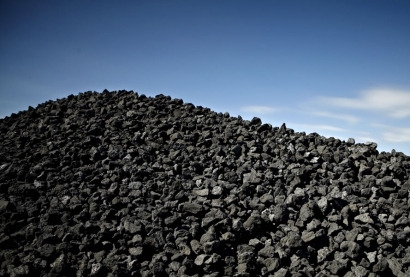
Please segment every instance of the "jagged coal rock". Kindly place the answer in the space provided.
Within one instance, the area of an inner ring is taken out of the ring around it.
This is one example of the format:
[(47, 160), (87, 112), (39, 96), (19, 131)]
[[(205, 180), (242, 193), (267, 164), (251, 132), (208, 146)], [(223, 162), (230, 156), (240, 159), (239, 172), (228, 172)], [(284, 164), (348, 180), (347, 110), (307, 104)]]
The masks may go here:
[(347, 141), (294, 131), (284, 125), (275, 128), (255, 117), (250, 121), (162, 95), (151, 97), (129, 91), (105, 92), (87, 92), (44, 103), (0, 120), (0, 276), (253, 276), (343, 276), (347, 277), (410, 276), (410, 227), (409, 220), (410, 158), (399, 151), (378, 153), (376, 143), (358, 144), (352, 138)]

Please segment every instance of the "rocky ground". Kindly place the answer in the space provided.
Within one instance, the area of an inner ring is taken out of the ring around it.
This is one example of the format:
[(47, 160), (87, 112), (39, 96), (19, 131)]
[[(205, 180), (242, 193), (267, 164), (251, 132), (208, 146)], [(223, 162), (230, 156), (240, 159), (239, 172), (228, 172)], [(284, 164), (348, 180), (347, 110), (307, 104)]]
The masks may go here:
[(401, 276), (410, 276), (410, 227), (409, 220), (410, 158), (401, 152), (379, 153), (374, 143), (356, 144), (351, 138), (347, 142), (314, 134), (297, 133), (283, 125), (279, 128), (263, 123), (258, 117), (249, 121), (161, 95), (152, 98), (125, 91), (104, 93), (88, 92), (46, 103), (0, 120), (0, 276), (324, 276)]

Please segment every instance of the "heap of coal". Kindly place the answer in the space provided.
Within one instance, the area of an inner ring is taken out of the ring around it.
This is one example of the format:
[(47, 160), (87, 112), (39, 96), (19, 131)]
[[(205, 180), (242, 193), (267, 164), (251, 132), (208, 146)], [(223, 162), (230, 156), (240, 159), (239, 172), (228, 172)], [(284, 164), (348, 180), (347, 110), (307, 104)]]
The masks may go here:
[(161, 95), (152, 98), (126, 91), (106, 92), (88, 92), (46, 103), (0, 120), (0, 276), (323, 276), (402, 276), (410, 276), (410, 227), (409, 220), (410, 158), (400, 152), (377, 152), (375, 143), (357, 144), (351, 138), (347, 142), (315, 134), (297, 133), (283, 125), (279, 128), (263, 123), (258, 117), (248, 121), (175, 99)]

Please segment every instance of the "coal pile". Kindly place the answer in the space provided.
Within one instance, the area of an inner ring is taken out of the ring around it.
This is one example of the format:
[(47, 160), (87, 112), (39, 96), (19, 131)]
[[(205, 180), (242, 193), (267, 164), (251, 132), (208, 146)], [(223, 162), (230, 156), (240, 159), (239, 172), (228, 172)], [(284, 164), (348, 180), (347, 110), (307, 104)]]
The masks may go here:
[(161, 95), (150, 97), (127, 91), (105, 92), (88, 92), (46, 103), (0, 120), (0, 276), (272, 276), (276, 277), (297, 276), (370, 276), (410, 276), (410, 226), (409, 222), (410, 158), (401, 152), (379, 153), (374, 143), (356, 144), (351, 138), (347, 142), (314, 134), (297, 133), (283, 125), (279, 128), (263, 123), (256, 117), (249, 121)]

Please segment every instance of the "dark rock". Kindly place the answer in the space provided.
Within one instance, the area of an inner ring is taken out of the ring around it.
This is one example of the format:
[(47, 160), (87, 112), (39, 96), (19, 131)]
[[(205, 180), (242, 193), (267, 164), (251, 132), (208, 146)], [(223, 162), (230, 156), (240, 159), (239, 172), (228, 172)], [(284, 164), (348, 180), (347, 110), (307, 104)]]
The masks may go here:
[(1, 199), (0, 202), (0, 213), (7, 210), (10, 206), (11, 208), (11, 203), (8, 201), (3, 200), (5, 199)]
[(298, 233), (290, 232), (287, 237), (286, 245), (291, 249), (294, 249), (302, 246), (302, 240)]
[(182, 204), (182, 212), (187, 212), (192, 214), (195, 215), (199, 214), (202, 210), (202, 209), (201, 205), (195, 203), (191, 203), (187, 202)]
[(287, 277), (289, 276), (289, 272), (288, 269), (285, 268), (281, 268), (272, 275), (275, 277)]
[(372, 272), (378, 273), (385, 272), (389, 267), (389, 265), (386, 259), (384, 258), (383, 258), (377, 262), (372, 268)]
[(289, 212), (288, 214), (287, 206), (284, 204), (277, 204), (273, 209), (273, 218), (276, 222), (281, 223), (283, 223), (287, 221)]
[(340, 249), (345, 252), (346, 252), (346, 255), (352, 259), (356, 259), (360, 255), (361, 249), (360, 245), (352, 241), (343, 241), (340, 245)]
[(328, 266), (329, 271), (333, 274), (340, 276), (343, 276), (347, 271), (349, 263), (349, 260), (345, 259), (337, 259), (330, 262), (330, 264)]

